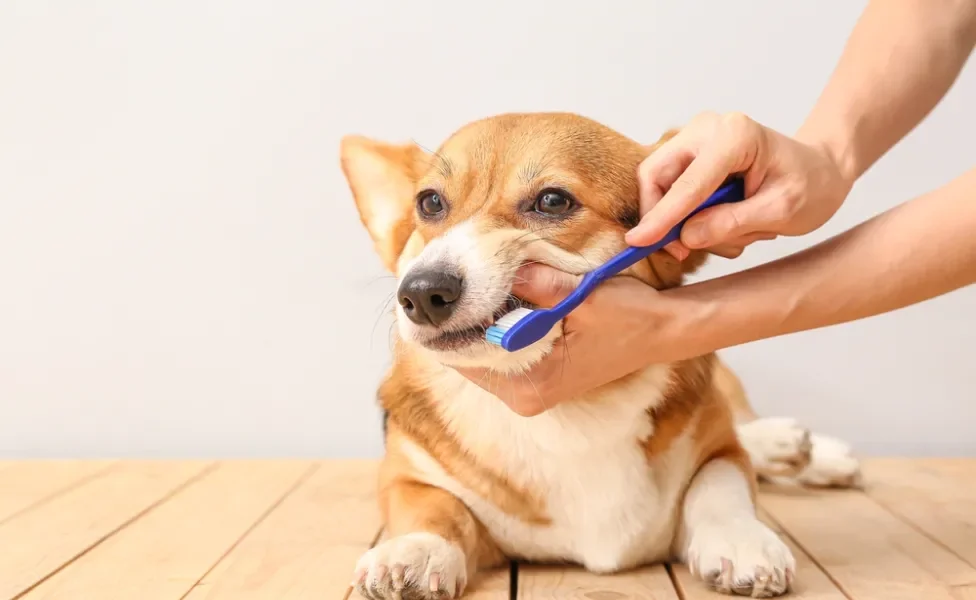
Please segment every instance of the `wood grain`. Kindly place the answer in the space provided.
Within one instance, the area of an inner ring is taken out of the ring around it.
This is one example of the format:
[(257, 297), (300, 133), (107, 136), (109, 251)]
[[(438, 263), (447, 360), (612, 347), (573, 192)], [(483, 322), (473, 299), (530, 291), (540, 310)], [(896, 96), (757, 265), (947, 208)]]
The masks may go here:
[(465, 592), (464, 598), (468, 600), (489, 600), (506, 599), (510, 597), (511, 593), (513, 566), (508, 565), (499, 568), (480, 572)]
[(600, 600), (680, 600), (667, 571), (663, 564), (610, 575), (599, 575), (588, 573), (577, 567), (541, 566), (530, 566), (520, 565), (518, 576), (518, 600), (552, 600), (561, 599)]
[(826, 573), (854, 598), (881, 598), (887, 600), (946, 600), (950, 598), (949, 586), (969, 583), (976, 574), (971, 567), (939, 544), (922, 535), (860, 492), (833, 490), (818, 491), (800, 490), (782, 490), (773, 493), (767, 490), (761, 499), (761, 505), (798, 544), (817, 560)]
[(962, 459), (948, 460), (908, 460), (889, 459), (872, 461), (866, 468), (865, 474), (871, 484), (866, 488), (869, 496), (960, 557), (970, 565), (976, 567), (976, 471), (976, 461)]
[(273, 600), (338, 599), (346, 596), (356, 560), (368, 548), (379, 532), (380, 518), (375, 496), (377, 465), (374, 461), (336, 461), (323, 464), (288, 497), (208, 574), (187, 596), (187, 600)]
[(108, 537), (165, 498), (204, 473), (209, 464), (200, 462), (166, 463), (158, 462), (133, 462), (121, 466), (105, 476), (94, 479), (34, 509), (23, 513), (0, 526), (0, 599), (12, 598), (24, 592)]
[[(184, 600), (298, 600), (322, 598), (360, 600), (348, 587), (355, 561), (378, 538), (380, 519), (375, 494), (378, 462), (366, 461), (184, 461), (0, 461), (0, 600)], [(976, 460), (884, 460), (865, 461), (866, 491), (814, 491), (762, 486), (760, 516), (783, 536), (799, 562), (792, 600), (976, 600)], [(708, 590), (678, 564), (672, 570), (674, 581), (662, 565), (608, 576), (590, 574), (577, 567), (520, 565), (516, 592), (519, 598), (606, 600), (633, 598), (652, 600), (717, 600), (726, 597)], [(509, 599), (511, 582), (507, 568), (480, 574), (464, 596), (470, 600)]]
[(84, 555), (24, 596), (24, 600), (48, 600), (94, 598), (101, 600), (179, 600), (243, 537), (248, 530), (295, 487), (302, 475), (309, 471), (311, 464), (298, 462), (234, 462), (222, 464), (173, 496), (140, 519)]
[(800, 600), (845, 600), (846, 596), (831, 580), (828, 576), (804, 550), (798, 546), (780, 526), (763, 511), (759, 510), (760, 519), (778, 534), (785, 542), (792, 552), (797, 562), (797, 572), (791, 597)]
[(113, 465), (112, 461), (32, 460), (28, 461), (0, 463), (0, 523), (5, 522), (19, 513), (39, 505), (95, 477), (105, 473)]

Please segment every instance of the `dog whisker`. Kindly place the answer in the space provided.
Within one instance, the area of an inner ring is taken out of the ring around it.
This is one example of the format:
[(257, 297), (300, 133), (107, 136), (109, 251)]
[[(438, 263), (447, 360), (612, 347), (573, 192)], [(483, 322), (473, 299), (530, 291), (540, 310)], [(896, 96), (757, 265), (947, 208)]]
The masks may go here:
[(491, 369), (487, 369), (484, 374), (480, 379), (478, 383), (479, 387), (481, 387), (485, 388), (486, 386), (483, 385), (489, 377), (492, 371)]
[[(369, 351), (372, 352), (373, 348), (373, 340), (375, 336), (376, 328), (384, 316), (388, 316), (390, 311), (390, 306), (396, 295), (396, 292), (391, 292), (382, 303), (380, 308), (377, 312), (371, 332), (370, 337)], [(395, 320), (393, 324), (395, 326)]]
[(524, 376), (532, 386), (540, 402), (544, 406), (545, 412), (549, 412), (549, 408), (544, 399), (538, 388), (528, 373), (527, 372)]
[(373, 278), (368, 282), (364, 284), (364, 287), (368, 287), (380, 281), (389, 280), (396, 281), (396, 276), (389, 274), (385, 274), (383, 275), (379, 275)]

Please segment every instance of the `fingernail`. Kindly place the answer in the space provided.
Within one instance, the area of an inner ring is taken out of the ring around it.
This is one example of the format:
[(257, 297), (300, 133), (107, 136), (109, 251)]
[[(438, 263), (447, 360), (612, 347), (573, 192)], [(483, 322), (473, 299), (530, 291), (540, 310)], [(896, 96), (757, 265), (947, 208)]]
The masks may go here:
[(681, 235), (681, 241), (690, 246), (702, 246), (706, 245), (706, 231), (704, 225), (699, 223), (688, 223), (683, 229)]

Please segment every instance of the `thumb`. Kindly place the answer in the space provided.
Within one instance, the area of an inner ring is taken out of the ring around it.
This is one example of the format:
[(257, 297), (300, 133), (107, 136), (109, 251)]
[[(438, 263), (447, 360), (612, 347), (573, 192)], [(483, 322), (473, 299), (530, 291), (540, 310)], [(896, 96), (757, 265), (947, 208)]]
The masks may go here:
[(513, 294), (535, 305), (548, 308), (557, 304), (573, 291), (582, 278), (543, 264), (532, 264), (521, 267), (517, 272), (515, 282), (512, 289)]

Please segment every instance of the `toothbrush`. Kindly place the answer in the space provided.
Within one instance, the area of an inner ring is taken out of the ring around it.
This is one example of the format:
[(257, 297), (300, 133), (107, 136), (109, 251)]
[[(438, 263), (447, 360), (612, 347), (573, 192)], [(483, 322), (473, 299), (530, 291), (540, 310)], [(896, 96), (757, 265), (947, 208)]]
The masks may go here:
[(744, 200), (744, 181), (737, 177), (727, 181), (690, 214), (675, 226), (659, 241), (651, 245), (639, 247), (629, 247), (616, 255), (601, 266), (587, 273), (574, 291), (556, 306), (546, 309), (517, 308), (500, 318), (486, 330), (486, 340), (513, 353), (543, 338), (555, 324), (564, 318), (582, 302), (600, 283), (680, 238), (681, 229), (688, 219), (703, 210), (716, 205)]

